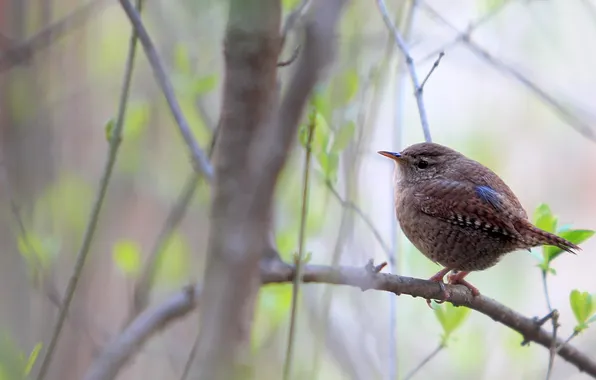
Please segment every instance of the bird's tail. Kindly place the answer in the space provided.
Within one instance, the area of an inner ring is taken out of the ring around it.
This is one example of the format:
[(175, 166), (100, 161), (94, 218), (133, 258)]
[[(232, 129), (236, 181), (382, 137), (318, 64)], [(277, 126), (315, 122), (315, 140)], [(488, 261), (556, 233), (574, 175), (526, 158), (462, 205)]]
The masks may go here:
[(528, 222), (523, 224), (523, 231), (520, 231), (525, 243), (530, 247), (534, 247), (538, 246), (547, 245), (555, 246), (570, 253), (576, 254), (576, 251), (581, 251), (580, 247), (556, 235), (540, 229)]

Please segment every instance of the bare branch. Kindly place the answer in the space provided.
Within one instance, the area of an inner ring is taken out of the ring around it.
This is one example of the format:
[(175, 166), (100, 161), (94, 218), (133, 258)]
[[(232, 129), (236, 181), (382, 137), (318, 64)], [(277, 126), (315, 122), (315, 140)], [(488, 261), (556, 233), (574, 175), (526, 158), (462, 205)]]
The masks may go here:
[(211, 182), (213, 178), (213, 169), (209, 161), (194, 138), (189, 125), (183, 114), (180, 106), (178, 102), (170, 80), (166, 73), (163, 63), (156, 50), (152, 41), (137, 12), (129, 0), (120, 0), (121, 5), (132, 24), (133, 28), (137, 34), (141, 43), (158, 84), (164, 95), (181, 134), (191, 154), (193, 161), (195, 171), (202, 173), (204, 177), (207, 181)]
[[(61, 304), (59, 315), (37, 377), (38, 380), (44, 380), (51, 363), (69, 309), (85, 263), (88, 256), (99, 219), (100, 214), (116, 160), (122, 137), (122, 132), (134, 66), (136, 52), (137, 34), (133, 31), (130, 38), (129, 47), (119, 104), (117, 119), (109, 137), (109, 144), (108, 155), (99, 184), (99, 188), (92, 209), (89, 221), (85, 230), (81, 247), (78, 253), (73, 271), (66, 288), (64, 299)], [(142, 0), (137, 0), (136, 6), (141, 11)]]
[[(119, 336), (112, 342), (93, 364), (87, 375), (86, 380), (104, 380), (113, 379), (123, 365), (140, 349), (143, 342), (169, 323), (191, 312), (197, 305), (199, 292), (196, 286), (192, 292), (187, 288), (174, 295), (157, 307), (142, 314)], [(303, 272), (303, 282), (308, 283), (321, 283), (350, 286), (362, 289), (371, 289), (393, 293), (397, 295), (407, 295), (429, 299), (442, 299), (443, 293), (436, 283), (426, 280), (383, 273), (375, 274), (363, 267), (344, 266), (336, 267), (316, 265), (305, 265)], [(468, 289), (462, 286), (445, 285), (452, 296), (448, 301), (455, 305), (471, 308), (481, 313), (521, 334), (528, 341), (535, 342), (549, 349), (553, 344), (552, 334), (538, 326), (535, 319), (526, 317), (488, 297), (481, 295), (474, 298)], [(596, 378), (596, 362), (569, 344), (568, 341), (557, 340), (557, 354), (580, 370)], [(262, 284), (288, 283), (293, 281), (295, 274), (295, 268), (287, 264), (266, 262), (261, 267)], [(572, 334), (571, 338), (578, 334)]]
[[(148, 302), (155, 278), (157, 261), (158, 257), (166, 248), (173, 233), (176, 228), (184, 218), (189, 205), (193, 198), (198, 187), (200, 178), (197, 172), (193, 172), (188, 177), (172, 209), (168, 215), (148, 257), (141, 273), (135, 285), (134, 294), (133, 308), (128, 318), (127, 324), (147, 307)], [(215, 127), (208, 152), (209, 160), (211, 158), (219, 127)]]
[(420, 91), (422, 92), (428, 80), (432, 74), (438, 66), (441, 60), (445, 54), (442, 50), (438, 56), (436, 60), (434, 61), (433, 65), (426, 76), (422, 82), (420, 86)]
[(449, 49), (457, 44), (462, 41), (468, 40), (471, 38), (471, 34), (475, 31), (480, 27), (492, 19), (508, 6), (513, 0), (504, 0), (499, 2), (496, 6), (492, 7), (490, 11), (483, 15), (477, 20), (470, 23), (465, 31), (460, 33), (451, 41), (438, 49), (433, 51), (417, 61), (417, 63), (425, 62), (435, 57), (445, 51)]
[(143, 312), (131, 323), (109, 344), (105, 348), (89, 369), (84, 378), (86, 380), (115, 379), (122, 367), (139, 351), (146, 340), (171, 323), (180, 319), (195, 309), (198, 305), (201, 289), (197, 286), (188, 286), (180, 292), (155, 308)]
[[(109, 3), (103, 0), (92, 0), (92, 1), (80, 7), (67, 16), (53, 24), (43, 29), (32, 37), (21, 43), (19, 43), (6, 49), (2, 48), (2, 54), (0, 54), (0, 74), (16, 65), (26, 63), (40, 50), (46, 48), (75, 28), (80, 26), (90, 19), (93, 13)], [(3, 37), (2, 45), (6, 45), (11, 44), (10, 39)]]
[[(377, 0), (377, 4), (384, 21), (392, 36), (396, 44), (404, 56), (406, 65), (408, 69), (414, 91), (419, 113), (421, 123), (425, 139), (428, 143), (432, 141), (423, 96), (422, 88), (420, 84), (413, 59), (410, 54), (409, 49), (400, 31), (394, 25), (388, 13), (384, 0)], [(413, 0), (413, 4), (412, 7), (416, 7), (418, 0)]]
[[(528, 89), (539, 99), (553, 110), (556, 115), (582, 135), (592, 141), (596, 141), (596, 132), (593, 127), (589, 124), (541, 87), (519, 71), (491, 54), (481, 46), (469, 39), (462, 39), (462, 41), (473, 53), (499, 71), (511, 77)], [(427, 3), (422, 0), (422, 5), (427, 11), (431, 15), (456, 32), (461, 33), (457, 28), (446, 20), (443, 16)]]

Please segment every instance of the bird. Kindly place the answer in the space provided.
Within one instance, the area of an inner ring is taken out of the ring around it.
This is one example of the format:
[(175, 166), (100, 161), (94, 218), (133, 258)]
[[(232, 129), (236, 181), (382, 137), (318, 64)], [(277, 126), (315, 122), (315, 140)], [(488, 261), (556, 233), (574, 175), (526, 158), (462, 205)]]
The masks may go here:
[(380, 151), (378, 153), (395, 161), (394, 186), (395, 213), (401, 229), (409, 241), (426, 257), (444, 268), (428, 279), (439, 284), (444, 297), (439, 303), (449, 299), (449, 295), (443, 279), (450, 272), (447, 283), (465, 285), (475, 297), (480, 294), (479, 290), (464, 278), (471, 272), (485, 270), (497, 264), (505, 254), (522, 249), (526, 250), (543, 245), (551, 245), (574, 254), (581, 249), (576, 245), (558, 236), (538, 228), (530, 222), (526, 212), (515, 194), (499, 176), (487, 167), (455, 150), (437, 143), (425, 142), (409, 146), (400, 152)]

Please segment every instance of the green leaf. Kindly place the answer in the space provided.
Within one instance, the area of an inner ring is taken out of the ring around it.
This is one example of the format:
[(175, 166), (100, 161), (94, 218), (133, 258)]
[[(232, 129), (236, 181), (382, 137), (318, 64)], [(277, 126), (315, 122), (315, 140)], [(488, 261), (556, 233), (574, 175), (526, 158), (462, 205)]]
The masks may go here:
[(329, 99), (329, 91), (328, 87), (319, 85), (315, 89), (314, 93), (311, 97), (310, 102), (311, 106), (326, 119), (331, 117), (331, 105)]
[(587, 292), (581, 292), (575, 288), (570, 294), (570, 304), (579, 326), (575, 328), (580, 331), (586, 328), (586, 323), (596, 310), (596, 303), (594, 302), (591, 294)]
[(312, 142), (312, 150), (314, 154), (319, 154), (323, 152), (327, 152), (327, 148), (330, 140), (330, 130), (326, 120), (324, 116), (320, 112), (316, 112), (314, 122), (315, 122), (313, 139)]
[(443, 344), (446, 344), (448, 340), (452, 333), (458, 329), (463, 323), (469, 314), (470, 309), (463, 307), (455, 307), (450, 303), (446, 303), (441, 306), (435, 306), (434, 311), (436, 317), (440, 323), (443, 329), (443, 334), (442, 338)]
[(487, 14), (495, 12), (499, 7), (501, 7), (506, 0), (483, 0), (479, 2), (478, 2), (480, 6), (480, 14), (484, 15)]
[(182, 44), (177, 43), (174, 48), (174, 60), (173, 58), (174, 64), (174, 68), (180, 73), (190, 75), (192, 72), (190, 55), (187, 47)]
[[(585, 241), (594, 235), (595, 231), (591, 230), (566, 230), (559, 232), (559, 236), (577, 245)], [(565, 251), (560, 248), (555, 246), (544, 246), (543, 249), (545, 256), (549, 262), (553, 260)]]
[(126, 275), (133, 276), (139, 273), (141, 266), (141, 249), (138, 243), (130, 240), (121, 240), (114, 244), (112, 251), (114, 261), (118, 268)]
[(329, 153), (329, 154), (322, 152), (316, 156), (318, 162), (322, 169), (326, 179), (330, 181), (331, 183), (335, 183), (337, 179), (337, 173), (339, 165), (339, 155), (336, 153)]
[(106, 139), (109, 143), (111, 141), (113, 130), (114, 130), (115, 122), (113, 119), (110, 119), (106, 124), (105, 129), (105, 133)]
[(557, 219), (552, 213), (550, 207), (546, 204), (540, 204), (536, 209), (534, 213), (534, 224), (539, 228), (548, 232), (554, 233), (556, 231)]
[(206, 76), (200, 77), (194, 80), (192, 86), (192, 90), (194, 95), (198, 96), (203, 95), (210, 92), (215, 89), (218, 83), (219, 79), (218, 74), (212, 74)]
[(355, 123), (353, 121), (349, 121), (349, 122), (343, 125), (335, 134), (333, 140), (333, 144), (330, 151), (339, 153), (346, 149), (355, 133), (356, 127)]
[(30, 354), (26, 363), (24, 371), (24, 375), (27, 376), (29, 375), (32, 369), (35, 364), (39, 354), (43, 346), (42, 342), (38, 342), (34, 347)]
[(295, 8), (300, 2), (302, 0), (282, 0), (282, 5), (284, 10), (291, 10)]

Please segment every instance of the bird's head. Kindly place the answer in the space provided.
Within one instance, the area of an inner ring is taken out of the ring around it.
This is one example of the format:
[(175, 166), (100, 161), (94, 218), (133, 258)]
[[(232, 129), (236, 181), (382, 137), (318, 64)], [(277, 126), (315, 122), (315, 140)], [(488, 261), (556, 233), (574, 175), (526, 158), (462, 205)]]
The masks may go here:
[(410, 183), (423, 181), (443, 176), (455, 169), (454, 164), (460, 159), (465, 157), (456, 151), (447, 147), (438, 144), (425, 142), (412, 145), (399, 152), (379, 151), (378, 153), (393, 160), (396, 164), (398, 175), (398, 180)]

